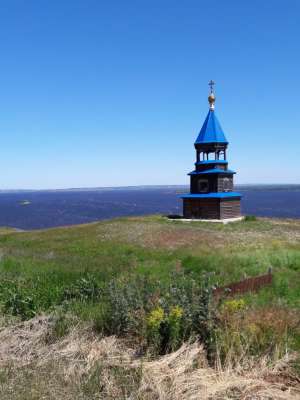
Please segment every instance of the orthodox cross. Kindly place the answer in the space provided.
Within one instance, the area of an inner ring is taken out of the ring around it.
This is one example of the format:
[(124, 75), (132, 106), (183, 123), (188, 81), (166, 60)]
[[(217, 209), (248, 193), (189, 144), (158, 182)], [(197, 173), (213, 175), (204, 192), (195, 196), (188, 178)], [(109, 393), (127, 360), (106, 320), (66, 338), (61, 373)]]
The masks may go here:
[(211, 93), (213, 93), (213, 87), (215, 84), (216, 83), (212, 80), (210, 80), (209, 84)]

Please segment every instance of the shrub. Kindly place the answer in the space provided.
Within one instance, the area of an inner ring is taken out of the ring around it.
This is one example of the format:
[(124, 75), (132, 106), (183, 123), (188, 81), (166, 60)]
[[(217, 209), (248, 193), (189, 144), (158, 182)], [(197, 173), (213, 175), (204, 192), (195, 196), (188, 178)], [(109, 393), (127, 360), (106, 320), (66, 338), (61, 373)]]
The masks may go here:
[(167, 218), (170, 219), (180, 219), (184, 218), (180, 215), (176, 214), (171, 214), (167, 215)]
[(181, 334), (181, 328), (182, 330), (181, 324), (183, 316), (183, 310), (180, 306), (176, 306), (172, 308), (171, 309), (168, 317), (169, 333), (170, 350), (175, 350), (178, 346), (180, 344)]
[(104, 328), (107, 334), (124, 335), (130, 334), (134, 336), (138, 336), (142, 333), (145, 320), (145, 308), (149, 299), (150, 293), (152, 293), (153, 288), (151, 288), (150, 282), (148, 283), (146, 278), (128, 278), (115, 279), (110, 282), (104, 290), (104, 300), (107, 305), (104, 316), (103, 317)]
[(100, 293), (100, 289), (95, 277), (89, 274), (84, 277), (79, 278), (74, 284), (64, 290), (63, 297), (66, 300), (74, 299), (82, 301), (91, 301), (95, 300), (99, 297)]
[(165, 315), (164, 311), (161, 307), (157, 307), (157, 308), (151, 311), (147, 318), (147, 339), (148, 345), (153, 348), (151, 349), (156, 353), (160, 353), (161, 351), (161, 346), (162, 338), (161, 333), (162, 324), (164, 323), (165, 319)]
[(177, 348), (183, 341), (188, 340), (191, 336), (199, 338), (210, 351), (214, 336), (213, 331), (215, 322), (213, 316), (211, 298), (211, 290), (207, 288), (208, 282), (204, 281), (200, 283), (185, 275), (181, 272), (176, 272), (170, 276), (169, 281), (157, 281), (153, 278), (147, 277), (138, 277), (129, 276), (113, 280), (103, 290), (103, 297), (101, 297), (101, 306), (98, 317), (94, 318), (94, 327), (96, 331), (134, 338), (143, 347), (147, 346), (155, 353), (164, 354)]
[(252, 222), (257, 220), (257, 217), (253, 215), (246, 215), (244, 219), (245, 222)]
[(9, 312), (15, 316), (19, 316), (23, 320), (31, 318), (36, 314), (36, 306), (32, 297), (29, 296), (16, 289), (15, 291), (10, 291), (9, 295), (4, 304), (4, 311)]
[(222, 311), (226, 313), (232, 314), (242, 310), (245, 308), (246, 304), (245, 300), (243, 299), (231, 299), (229, 300), (225, 300), (222, 305)]
[(181, 337), (182, 325), (181, 323), (183, 314), (183, 310), (180, 306), (176, 306), (171, 308), (169, 314), (165, 314), (164, 310), (160, 307), (157, 308), (151, 311), (147, 319), (147, 335), (148, 345), (157, 353), (163, 354), (173, 350), (177, 348), (181, 342), (182, 336)]

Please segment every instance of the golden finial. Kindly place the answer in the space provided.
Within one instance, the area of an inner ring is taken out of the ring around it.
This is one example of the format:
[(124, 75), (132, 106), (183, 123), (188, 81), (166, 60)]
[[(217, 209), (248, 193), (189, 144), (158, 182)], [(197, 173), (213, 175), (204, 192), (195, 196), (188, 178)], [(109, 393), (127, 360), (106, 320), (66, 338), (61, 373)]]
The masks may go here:
[(210, 89), (210, 93), (208, 97), (208, 101), (210, 105), (210, 110), (212, 110), (213, 112), (215, 105), (215, 101), (216, 99), (214, 93), (214, 88), (213, 88), (215, 84), (216, 83), (212, 80), (211, 79), (209, 83)]

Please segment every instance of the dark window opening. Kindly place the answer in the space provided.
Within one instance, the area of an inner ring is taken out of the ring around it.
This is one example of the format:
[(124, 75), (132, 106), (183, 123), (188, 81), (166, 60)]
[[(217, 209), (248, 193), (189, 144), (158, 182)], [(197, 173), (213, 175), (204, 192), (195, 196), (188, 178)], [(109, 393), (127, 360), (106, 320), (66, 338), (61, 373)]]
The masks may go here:
[(208, 180), (206, 180), (202, 179), (204, 180), (199, 180), (198, 183), (198, 189), (199, 193), (207, 193), (209, 189), (209, 187)]

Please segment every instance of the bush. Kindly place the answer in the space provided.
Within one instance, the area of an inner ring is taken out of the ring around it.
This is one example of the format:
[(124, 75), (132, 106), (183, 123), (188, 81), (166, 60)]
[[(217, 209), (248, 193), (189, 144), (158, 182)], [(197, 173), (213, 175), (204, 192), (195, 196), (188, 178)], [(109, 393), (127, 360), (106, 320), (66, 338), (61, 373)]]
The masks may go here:
[(114, 334), (134, 338), (143, 348), (148, 347), (154, 353), (164, 354), (178, 348), (183, 342), (191, 337), (198, 338), (203, 342), (207, 349), (211, 349), (214, 335), (213, 331), (215, 322), (212, 316), (211, 291), (207, 286), (208, 282), (200, 284), (182, 273), (174, 273), (167, 282), (157, 281), (148, 277), (139, 278), (130, 276), (126, 278), (116, 279), (110, 282), (104, 290), (104, 294), (101, 300), (101, 309), (98, 317), (94, 319), (94, 329), (107, 334)]
[(20, 291), (16, 290), (14, 291), (10, 291), (9, 295), (4, 304), (4, 311), (10, 313), (15, 316), (19, 316), (23, 320), (29, 319), (35, 316), (36, 312), (36, 306), (32, 297), (28, 296)]
[(94, 301), (99, 297), (100, 293), (100, 289), (98, 284), (94, 277), (90, 273), (84, 277), (79, 278), (74, 284), (64, 290), (63, 297), (65, 300), (69, 300), (74, 299), (81, 301)]
[(161, 340), (162, 342), (161, 332), (162, 324), (164, 323), (165, 319), (165, 315), (164, 310), (160, 307), (156, 308), (150, 312), (147, 318), (147, 339), (148, 345), (150, 345), (154, 351), (154, 352), (159, 353), (161, 352)]
[(176, 220), (181, 219), (183, 218), (182, 215), (174, 214), (170, 214), (166, 216), (168, 217), (166, 218), (171, 219), (178, 219)]
[(180, 306), (176, 306), (171, 308), (169, 314), (165, 314), (163, 309), (159, 307), (153, 310), (149, 315), (147, 319), (147, 338), (149, 347), (153, 349), (155, 353), (164, 354), (170, 351), (174, 350), (180, 345), (182, 337), (182, 324), (183, 310)]
[(168, 324), (169, 338), (170, 350), (172, 351), (176, 349), (179, 346), (181, 337), (181, 332), (182, 328), (181, 323), (183, 316), (183, 310), (180, 306), (176, 306), (172, 308), (171, 309), (168, 316)]
[(147, 285), (143, 285), (142, 281), (138, 279), (135, 283), (126, 279), (121, 279), (119, 280), (112, 280), (105, 289), (105, 301), (107, 305), (106, 313), (103, 317), (104, 328), (107, 334), (124, 335), (138, 335), (142, 329), (141, 324), (143, 323), (145, 302), (143, 298), (144, 294), (143, 291), (147, 290)]
[(246, 303), (244, 299), (228, 299), (230, 300), (225, 300), (222, 305), (222, 310), (225, 314), (226, 313), (232, 314), (242, 310), (246, 307)]
[(257, 221), (257, 217), (253, 215), (246, 215), (244, 219), (245, 222), (250, 222)]

